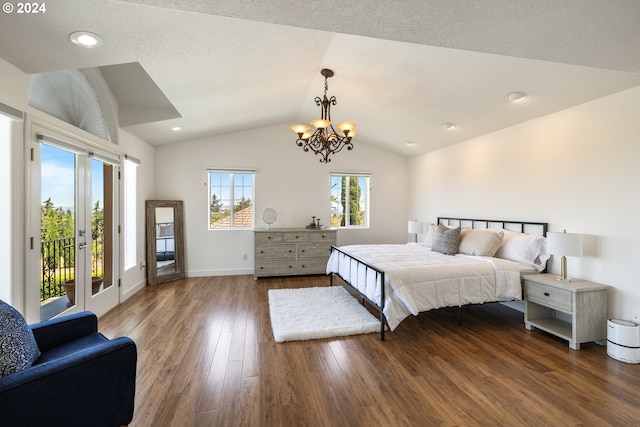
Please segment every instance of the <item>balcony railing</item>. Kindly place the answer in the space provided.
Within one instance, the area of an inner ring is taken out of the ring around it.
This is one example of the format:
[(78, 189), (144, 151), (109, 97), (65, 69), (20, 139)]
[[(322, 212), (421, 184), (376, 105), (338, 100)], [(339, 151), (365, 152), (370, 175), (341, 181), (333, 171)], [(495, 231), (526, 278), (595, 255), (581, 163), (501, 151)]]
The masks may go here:
[[(65, 295), (63, 284), (67, 281), (75, 278), (75, 237), (69, 237), (43, 241), (41, 243), (41, 270), (40, 289), (41, 301), (54, 297), (59, 297)], [(92, 240), (92, 253), (91, 266), (93, 275), (97, 274), (102, 275), (102, 266), (103, 244), (102, 240)]]

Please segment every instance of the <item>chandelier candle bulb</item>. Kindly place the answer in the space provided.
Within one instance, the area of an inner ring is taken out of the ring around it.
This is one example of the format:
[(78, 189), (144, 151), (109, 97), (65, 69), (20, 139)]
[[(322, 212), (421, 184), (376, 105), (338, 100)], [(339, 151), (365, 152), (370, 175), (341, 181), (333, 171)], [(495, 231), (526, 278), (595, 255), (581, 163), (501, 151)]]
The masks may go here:
[(290, 128), (301, 137), (302, 135), (310, 129), (310, 127), (305, 125), (294, 125), (290, 127)]
[(356, 129), (351, 129), (353, 130), (346, 130), (344, 131), (345, 137), (347, 137), (350, 139), (354, 137), (358, 132)]
[(330, 126), (331, 124), (332, 123), (328, 120), (320, 119), (315, 119), (317, 120), (312, 120), (311, 123), (314, 126), (318, 129), (324, 129)]

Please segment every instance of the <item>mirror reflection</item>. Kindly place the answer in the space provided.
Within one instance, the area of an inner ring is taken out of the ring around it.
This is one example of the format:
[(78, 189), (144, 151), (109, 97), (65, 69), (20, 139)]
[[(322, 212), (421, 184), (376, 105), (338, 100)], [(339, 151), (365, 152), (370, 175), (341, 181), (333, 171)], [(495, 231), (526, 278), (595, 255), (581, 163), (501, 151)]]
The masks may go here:
[(182, 201), (147, 200), (146, 205), (147, 245), (147, 282), (151, 285), (184, 278), (184, 260), (183, 205)]
[(174, 209), (169, 207), (155, 207), (156, 225), (156, 258), (157, 274), (162, 275), (176, 272), (175, 256), (174, 215)]

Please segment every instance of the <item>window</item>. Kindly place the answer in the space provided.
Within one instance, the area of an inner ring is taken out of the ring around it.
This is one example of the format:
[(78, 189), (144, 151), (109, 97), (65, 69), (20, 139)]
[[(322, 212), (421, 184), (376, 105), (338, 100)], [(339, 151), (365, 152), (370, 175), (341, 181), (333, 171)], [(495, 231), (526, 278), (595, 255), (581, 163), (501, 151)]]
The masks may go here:
[(254, 175), (254, 171), (240, 171), (242, 172), (213, 170), (208, 172), (209, 192), (209, 230), (224, 229), (251, 228), (254, 226), (253, 203)]
[(331, 187), (330, 192), (330, 203), (331, 221), (330, 223), (332, 227), (356, 227), (367, 228), (369, 225), (369, 175), (352, 175), (332, 174), (330, 183)]
[(137, 186), (137, 168), (139, 161), (127, 155), (124, 162), (124, 232), (124, 247), (125, 269), (130, 269), (137, 265), (137, 244), (136, 240), (137, 232), (137, 196), (136, 192)]

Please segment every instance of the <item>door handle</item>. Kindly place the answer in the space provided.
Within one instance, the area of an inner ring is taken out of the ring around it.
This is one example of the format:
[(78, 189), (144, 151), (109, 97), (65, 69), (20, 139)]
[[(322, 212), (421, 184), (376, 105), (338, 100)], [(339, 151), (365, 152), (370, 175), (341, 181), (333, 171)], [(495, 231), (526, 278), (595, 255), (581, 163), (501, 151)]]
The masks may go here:
[(79, 249), (84, 249), (87, 245), (87, 243), (79, 243)]

